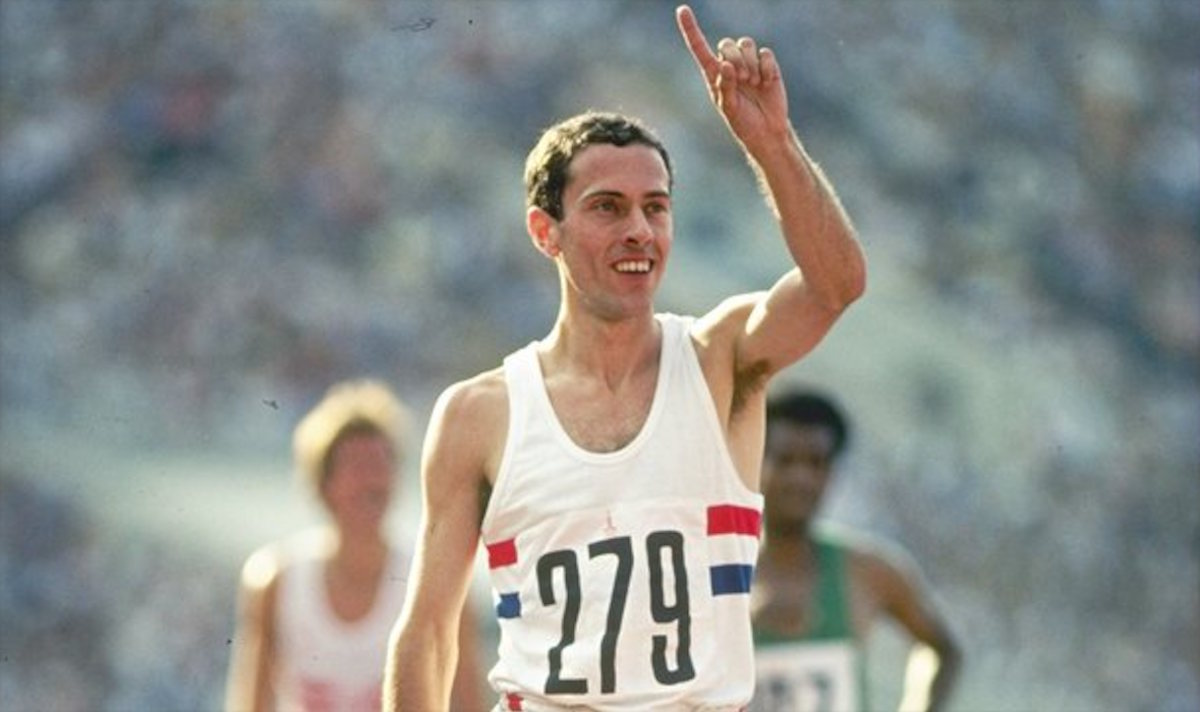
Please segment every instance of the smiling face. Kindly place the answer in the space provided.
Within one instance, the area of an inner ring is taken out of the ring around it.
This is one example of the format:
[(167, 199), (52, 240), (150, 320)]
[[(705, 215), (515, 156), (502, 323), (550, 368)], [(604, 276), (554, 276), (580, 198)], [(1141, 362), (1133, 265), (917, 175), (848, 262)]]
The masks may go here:
[(573, 158), (563, 196), (563, 217), (558, 221), (538, 207), (529, 208), (528, 229), (540, 251), (558, 262), (567, 309), (582, 309), (605, 320), (617, 320), (652, 311), (654, 294), (663, 274), (673, 239), (669, 173), (661, 156), (654, 148), (640, 144), (623, 145), (597, 144), (587, 147)]

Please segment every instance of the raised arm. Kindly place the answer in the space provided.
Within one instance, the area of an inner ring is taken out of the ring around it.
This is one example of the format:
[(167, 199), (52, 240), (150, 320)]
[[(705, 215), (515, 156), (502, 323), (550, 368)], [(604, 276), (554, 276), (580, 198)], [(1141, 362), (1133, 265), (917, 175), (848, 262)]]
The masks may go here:
[(737, 372), (768, 376), (795, 362), (819, 342), (843, 310), (865, 290), (865, 261), (851, 225), (832, 186), (799, 141), (789, 117), (787, 96), (780, 67), (773, 52), (748, 37), (721, 39), (713, 50), (689, 7), (680, 6), (676, 14), (679, 29), (709, 91), (711, 99), (760, 180), (795, 265), (769, 291), (732, 300), (712, 315), (718, 321), (735, 321), (734, 365)]
[(457, 665), (460, 618), (469, 589), (481, 518), (481, 488), (485, 482), (488, 444), (494, 441), (495, 411), (486, 407), (490, 397), (480, 385), (459, 384), (442, 395), (433, 411), (423, 453), (422, 470), (423, 510), (414, 566), (407, 593), (405, 606), (396, 624), (389, 647), (384, 686), (384, 710), (424, 712), (449, 709), (453, 678)]

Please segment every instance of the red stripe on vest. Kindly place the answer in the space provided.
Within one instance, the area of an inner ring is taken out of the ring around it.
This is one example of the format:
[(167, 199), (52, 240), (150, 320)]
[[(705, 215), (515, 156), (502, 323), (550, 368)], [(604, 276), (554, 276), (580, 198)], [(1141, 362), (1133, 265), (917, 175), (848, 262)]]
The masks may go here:
[(756, 509), (731, 505), (715, 505), (709, 507), (707, 511), (707, 535), (739, 534), (740, 535), (759, 536), (761, 528), (761, 513)]
[(511, 565), (517, 563), (517, 552), (515, 544), (515, 538), (506, 540), (487, 545), (488, 558), (489, 568), (496, 568)]

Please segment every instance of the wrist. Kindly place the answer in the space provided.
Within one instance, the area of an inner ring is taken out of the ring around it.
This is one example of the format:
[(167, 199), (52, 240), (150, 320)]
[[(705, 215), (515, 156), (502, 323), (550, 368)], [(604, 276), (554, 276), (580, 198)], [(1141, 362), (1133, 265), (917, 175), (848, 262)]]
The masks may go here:
[(752, 161), (764, 167), (780, 161), (791, 162), (798, 159), (807, 160), (807, 156), (802, 147), (798, 137), (790, 124), (786, 123), (778, 128), (764, 131), (752, 141), (742, 141), (742, 147)]
[(786, 133), (762, 140), (752, 145), (743, 146), (749, 159), (758, 171), (768, 176), (789, 176), (793, 179), (803, 176), (811, 176), (813, 169), (813, 162), (804, 149), (796, 135), (789, 129)]

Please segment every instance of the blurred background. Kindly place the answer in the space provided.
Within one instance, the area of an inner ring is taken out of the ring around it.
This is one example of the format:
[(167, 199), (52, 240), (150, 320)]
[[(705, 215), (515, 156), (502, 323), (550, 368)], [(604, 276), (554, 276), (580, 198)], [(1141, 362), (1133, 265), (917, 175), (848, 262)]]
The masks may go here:
[[(436, 394), (549, 330), (557, 304), (556, 274), (523, 234), (523, 156), (546, 124), (588, 107), (620, 109), (643, 117), (665, 138), (677, 169), (676, 247), (660, 301), (662, 310), (702, 314), (728, 294), (767, 287), (789, 264), (748, 168), (713, 110), (665, 2), (413, 2), (390, 0), (4, 0), (0, 13), (0, 704), (6, 710), (211, 710), (221, 706), (239, 565), (253, 548), (319, 516), (291, 476), (290, 429), (333, 380), (368, 374), (389, 380), (417, 412), (416, 444)], [(1200, 4), (1185, 0), (758, 2), (696, 2), (708, 36), (754, 34), (781, 58), (797, 131), (838, 188), (869, 256), (870, 288), (817, 351), (782, 379), (819, 385), (840, 397), (858, 429), (826, 516), (896, 540), (917, 558), (965, 645), (966, 669), (953, 707), (963, 710), (1200, 710)], [(896, 704), (902, 641), (885, 627), (872, 642), (872, 699), (879, 710)], [(394, 529), (412, 535), (419, 505), (413, 445)], [(480, 655), (491, 664), (494, 629), (486, 629)], [(490, 617), (482, 581), (477, 604)]]

